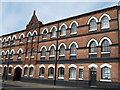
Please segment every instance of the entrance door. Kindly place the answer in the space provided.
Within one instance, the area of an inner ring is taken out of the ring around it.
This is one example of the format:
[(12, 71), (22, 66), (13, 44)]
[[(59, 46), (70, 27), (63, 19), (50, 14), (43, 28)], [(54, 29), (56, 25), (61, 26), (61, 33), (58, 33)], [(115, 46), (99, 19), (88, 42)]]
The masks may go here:
[(21, 80), (21, 75), (22, 69), (19, 67), (18, 67), (15, 69), (14, 76), (13, 80), (17, 81)]
[(96, 68), (92, 67), (90, 70), (90, 86), (96, 86)]

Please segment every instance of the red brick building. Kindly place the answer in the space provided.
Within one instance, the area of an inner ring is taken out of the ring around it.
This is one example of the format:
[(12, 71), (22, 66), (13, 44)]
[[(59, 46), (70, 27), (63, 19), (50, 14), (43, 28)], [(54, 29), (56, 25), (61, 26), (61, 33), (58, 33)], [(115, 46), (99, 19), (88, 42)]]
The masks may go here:
[(104, 8), (106, 9), (98, 10), (93, 12), (87, 13), (72, 17), (52, 22), (45, 24), (38, 20), (34, 12), (31, 20), (24, 30), (22, 30), (5, 35), (1, 36), (0, 39), (1, 46), (0, 53), (2, 62), (0, 66), (0, 73), (3, 77), (7, 77), (7, 79), (19, 80), (24, 81), (44, 83), (63, 85), (78, 86), (85, 86), (83, 87), (94, 86), (101, 87), (118, 88), (120, 85), (120, 34), (120, 6), (113, 6), (115, 7)]

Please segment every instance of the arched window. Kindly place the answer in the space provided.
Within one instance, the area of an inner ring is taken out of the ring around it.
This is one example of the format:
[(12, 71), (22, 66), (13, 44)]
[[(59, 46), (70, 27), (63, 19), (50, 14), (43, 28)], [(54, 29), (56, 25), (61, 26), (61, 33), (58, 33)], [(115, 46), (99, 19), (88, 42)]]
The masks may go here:
[(23, 51), (19, 50), (18, 54), (18, 58), (19, 60), (22, 56), (22, 52)]
[(11, 59), (15, 58), (14, 57), (14, 51), (12, 51), (11, 54)]
[(103, 16), (105, 17), (102, 17), (101, 24), (101, 29), (108, 28), (109, 28), (109, 20), (107, 16)]
[(3, 43), (4, 47), (5, 45), (6, 40), (4, 38)]
[(106, 80), (110, 80), (111, 76), (110, 72), (110, 68), (106, 66), (102, 68), (101, 73), (101, 75), (102, 73), (101, 78)]
[(89, 26), (90, 25), (89, 29), (90, 27), (90, 30), (97, 30), (97, 24), (95, 19), (93, 19), (95, 18), (91, 19)]
[(61, 66), (58, 70), (58, 78), (60, 79), (64, 79), (64, 68), (62, 67)]
[(72, 79), (76, 79), (76, 68), (75, 67), (71, 67), (69, 70), (69, 78)]
[(3, 60), (4, 56), (4, 52), (1, 53), (1, 57)]
[(48, 70), (48, 78), (53, 78), (54, 76), (54, 68), (52, 67), (51, 66)]
[(7, 42), (8, 44), (9, 46), (10, 44), (11, 39), (9, 38)]
[(27, 49), (26, 52), (26, 57), (30, 57), (29, 56), (30, 49)]
[(33, 76), (33, 67), (30, 67), (29, 75), (32, 76)]
[(50, 56), (55, 56), (55, 49), (53, 45), (50, 49)]
[(9, 72), (8, 72), (10, 76), (12, 73), (12, 67), (9, 67)]
[(42, 38), (45, 39), (47, 39), (47, 32), (46, 28), (43, 32)]
[(110, 52), (110, 45), (108, 40), (104, 40), (102, 43), (102, 52)]
[(28, 67), (25, 67), (24, 70), (24, 76), (27, 76), (28, 74)]
[(61, 28), (60, 32), (60, 36), (65, 36), (66, 34), (66, 28), (64, 24)]
[(14, 36), (13, 38), (12, 43), (14, 46), (16, 38)]
[(9, 52), (6, 52), (6, 59), (10, 58), (9, 57)]
[(46, 56), (46, 50), (44, 46), (41, 51), (41, 56)]
[(75, 34), (77, 31), (77, 27), (76, 23), (73, 23), (71, 27), (71, 34)]
[(35, 48), (32, 48), (31, 55), (33, 58), (35, 55)]
[(56, 29), (57, 28), (53, 27), (51, 33), (51, 38), (56, 37)]
[(20, 43), (23, 43), (24, 37), (22, 34), (20, 38)]
[(45, 68), (43, 67), (41, 67), (40, 70), (40, 75), (39, 73), (40, 77), (44, 77), (45, 72)]
[(60, 56), (64, 56), (65, 54), (65, 49), (64, 45), (61, 45), (60, 50)]
[(30, 41), (31, 39), (31, 37), (30, 32), (27, 37), (27, 41)]
[(97, 46), (95, 42), (93, 40), (90, 44), (89, 49), (89, 53), (96, 53), (97, 51)]
[(36, 33), (33, 33), (32, 40), (35, 41), (36, 39), (36, 35), (37, 37)]
[(70, 51), (70, 55), (76, 55), (76, 45), (73, 43), (71, 46)]

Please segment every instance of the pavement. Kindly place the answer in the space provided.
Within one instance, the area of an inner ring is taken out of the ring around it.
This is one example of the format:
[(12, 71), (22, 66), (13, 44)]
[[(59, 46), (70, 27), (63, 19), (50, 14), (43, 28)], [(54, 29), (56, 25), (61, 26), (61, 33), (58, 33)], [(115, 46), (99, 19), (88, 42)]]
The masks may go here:
[(0, 87), (4, 89), (1, 89), (0, 90), (119, 90), (117, 89), (105, 89), (91, 88), (76, 87), (63, 86), (53, 85), (51, 85), (38, 83), (24, 82), (18, 81), (14, 81), (6, 80), (8, 81), (0, 82), (1, 84), (0, 85), (2, 85), (2, 87)]

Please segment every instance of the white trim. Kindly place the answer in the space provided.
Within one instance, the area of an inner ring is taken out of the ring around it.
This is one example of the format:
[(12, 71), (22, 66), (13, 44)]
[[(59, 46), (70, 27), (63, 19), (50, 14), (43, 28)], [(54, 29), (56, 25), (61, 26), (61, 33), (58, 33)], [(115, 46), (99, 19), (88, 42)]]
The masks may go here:
[(70, 54), (70, 56), (77, 56), (77, 54)]
[(48, 78), (53, 78), (53, 76), (48, 76)]
[(45, 30), (46, 30), (48, 34), (48, 29), (46, 28), (45, 27), (42, 31), (42, 35)]
[(51, 64), (47, 67), (50, 68), (52, 67), (55, 68), (55, 66)]
[(72, 44), (75, 44), (76, 46), (76, 48), (78, 48), (78, 44), (74, 41), (72, 41), (69, 46), (69, 50), (70, 49)]
[(65, 44), (65, 43), (61, 43), (58, 47), (58, 51), (62, 45), (65, 47), (66, 50), (67, 48)]
[(23, 52), (22, 48), (18, 48), (20, 49), (17, 51), (18, 54), (21, 49), (22, 54)]
[(6, 41), (11, 40), (11, 36), (10, 35), (7, 39), (8, 40)]
[(109, 54), (111, 52), (101, 52), (101, 54)]
[(0, 65), (1, 68), (3, 66), (1, 65)]
[(28, 75), (31, 77), (33, 77), (33, 75)]
[(110, 80), (106, 80), (102, 79), (99, 81), (108, 82), (113, 82)]
[(25, 67), (29, 67), (26, 63), (24, 66), (25, 69)]
[(14, 67), (11, 65), (9, 65), (9, 67)]
[(39, 66), (39, 68), (43, 68), (41, 67), (45, 68), (45, 64), (44, 66), (43, 64)]
[(105, 16), (109, 17), (108, 18), (108, 20), (112, 20), (111, 19), (110, 15), (109, 15), (105, 13), (106, 14), (104, 14), (100, 17), (99, 22), (101, 22), (102, 18)]
[(9, 50), (8, 49), (5, 54), (6, 55), (8, 51), (8, 54), (10, 54)]
[(4, 37), (2, 41), (3, 43), (4, 41), (4, 39), (6, 43), (6, 37)]
[(55, 55), (51, 55), (48, 57), (55, 57)]
[(44, 47), (47, 52), (47, 48), (44, 44), (40, 49), (41, 52)]
[(60, 36), (65, 36), (67, 34), (60, 34)]
[(5, 51), (3, 49), (0, 54), (1, 56), (3, 52), (5, 56)]
[(13, 54), (15, 54), (15, 50), (13, 48), (10, 53), (11, 54), (13, 50)]
[(43, 57), (47, 57), (45, 56), (40, 56)]
[(97, 44), (95, 45), (98, 46), (98, 43), (96, 39), (92, 38), (93, 39), (90, 39), (87, 45), (87, 47), (89, 47), (91, 42), (93, 41)]
[(36, 30), (35, 29), (31, 35), (33, 36), (34, 34), (35, 32), (37, 36), (37, 34), (38, 34)]
[(91, 29), (88, 31), (96, 31), (98, 29)]
[[(67, 25), (64, 23), (60, 25), (59, 30), (61, 30), (61, 27), (64, 25), (67, 30)], [(66, 35), (66, 34), (65, 33), (65, 35)]]
[(95, 64), (91, 64), (87, 67), (90, 68), (92, 68), (93, 67), (97, 69), (99, 67)]
[(7, 65), (4, 65), (4, 67), (7, 67)]
[(93, 55), (98, 53), (96, 52), (94, 53), (89, 53), (89, 55)]
[(65, 54), (63, 55), (58, 55), (61, 56), (65, 56)]
[(64, 68), (66, 67), (62, 64), (61, 64), (57, 67), (59, 68), (63, 67)]
[(57, 31), (57, 27), (55, 26), (53, 26), (50, 30), (51, 33), (52, 31), (52, 30), (54, 27), (56, 32)]
[(27, 37), (28, 37), (29, 33), (31, 37), (32, 35), (31, 31), (30, 33), (29, 31), (26, 36)]
[(79, 66), (79, 69), (83, 69), (85, 67), (83, 66)]
[(53, 43), (52, 45), (51, 44), (48, 50), (50, 50), (52, 46), (54, 47), (56, 51), (56, 47)]
[(21, 65), (17, 65), (13, 68), (16, 69), (18, 67), (20, 67), (22, 69)]
[(100, 40), (99, 45), (100, 47), (101, 45), (104, 40), (108, 40), (108, 41), (111, 46), (112, 42), (108, 37), (104, 37)]
[(79, 78), (79, 80), (83, 80), (83, 78)]
[(78, 22), (76, 21), (72, 21), (70, 24), (69, 28), (71, 28), (72, 24), (75, 23), (78, 27)]
[(15, 41), (17, 39), (16, 35), (13, 35), (12, 39), (12, 41), (15, 36)]
[(44, 78), (44, 76), (39, 76), (40, 78)]
[(98, 21), (98, 20), (95, 16), (91, 16), (93, 17), (90, 17), (87, 23), (88, 24), (90, 24), (90, 22), (93, 18), (97, 23)]
[(64, 79), (64, 77), (58, 77), (58, 79)]
[(71, 35), (76, 34), (78, 33), (76, 32), (72, 32), (74, 33), (70, 33)]
[(109, 64), (103, 64), (99, 67), (102, 68), (106, 66), (109, 68), (113, 67)]
[(68, 68), (72, 68), (72, 67), (76, 68), (78, 67), (74, 64), (72, 64), (68, 66)]
[(76, 78), (69, 78), (69, 80), (76, 80)]
[(19, 37), (19, 39), (20, 39), (22, 35), (24, 39), (25, 36), (24, 33), (21, 33)]
[(34, 69), (34, 65), (32, 63), (29, 67), (31, 68), (32, 66)]

